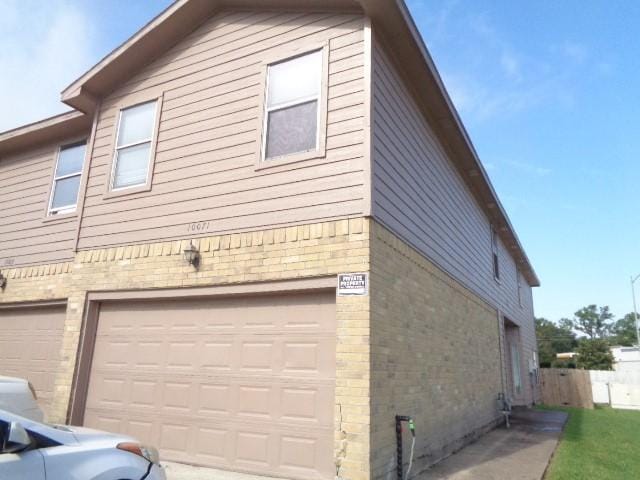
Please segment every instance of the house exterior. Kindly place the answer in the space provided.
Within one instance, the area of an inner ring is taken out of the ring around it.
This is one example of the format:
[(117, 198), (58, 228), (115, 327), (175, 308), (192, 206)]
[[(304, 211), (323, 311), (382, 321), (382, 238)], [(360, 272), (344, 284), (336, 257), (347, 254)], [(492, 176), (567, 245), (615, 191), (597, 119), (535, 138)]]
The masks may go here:
[(614, 370), (619, 371), (633, 371), (640, 372), (640, 347), (633, 347), (615, 346), (610, 348), (614, 358)]
[(536, 402), (537, 356), (531, 288), (540, 284), (490, 183), (403, 2), (368, 0), (243, 1), (179, 0), (62, 92), (62, 99), (73, 111), (0, 134), (0, 272), (6, 283), (0, 292), (0, 374), (27, 377), (34, 384), (49, 419), (127, 433), (158, 446), (164, 459), (236, 471), (302, 479), (361, 479), (394, 477), (396, 470), (395, 415), (412, 415), (417, 426), (415, 473), (499, 423), (498, 394), (522, 406)]

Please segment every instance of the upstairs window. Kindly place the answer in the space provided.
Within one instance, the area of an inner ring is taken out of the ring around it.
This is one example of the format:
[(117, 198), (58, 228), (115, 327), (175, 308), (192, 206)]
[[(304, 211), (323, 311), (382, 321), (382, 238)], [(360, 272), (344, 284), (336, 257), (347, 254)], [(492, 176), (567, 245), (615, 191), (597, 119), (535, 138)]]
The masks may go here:
[(500, 271), (498, 251), (498, 236), (496, 230), (492, 226), (491, 233), (492, 256), (493, 270), (493, 275), (496, 280), (500, 280)]
[(523, 306), (522, 291), (522, 285), (520, 272), (517, 268), (516, 272), (517, 282), (517, 291), (518, 303), (521, 308)]
[(263, 132), (262, 159), (268, 160), (300, 153), (319, 150), (320, 144), (320, 135), (323, 63), (323, 49), (294, 58), (272, 64), (267, 67), (267, 83)]
[(86, 142), (61, 147), (57, 159), (53, 182), (49, 207), (49, 215), (56, 215), (75, 211), (77, 202), (85, 156)]
[(116, 137), (116, 145), (111, 184), (111, 190), (116, 190), (147, 185), (149, 174), (150, 160), (155, 127), (157, 106), (158, 102), (154, 100), (121, 110)]

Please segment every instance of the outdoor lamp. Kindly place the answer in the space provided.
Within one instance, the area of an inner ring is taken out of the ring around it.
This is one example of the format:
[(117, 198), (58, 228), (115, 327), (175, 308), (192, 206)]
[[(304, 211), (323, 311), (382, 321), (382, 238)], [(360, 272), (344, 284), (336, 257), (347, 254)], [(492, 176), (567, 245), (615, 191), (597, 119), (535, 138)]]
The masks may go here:
[(183, 250), (184, 258), (188, 263), (196, 268), (198, 268), (200, 261), (200, 254), (197, 248), (190, 242), (189, 246)]

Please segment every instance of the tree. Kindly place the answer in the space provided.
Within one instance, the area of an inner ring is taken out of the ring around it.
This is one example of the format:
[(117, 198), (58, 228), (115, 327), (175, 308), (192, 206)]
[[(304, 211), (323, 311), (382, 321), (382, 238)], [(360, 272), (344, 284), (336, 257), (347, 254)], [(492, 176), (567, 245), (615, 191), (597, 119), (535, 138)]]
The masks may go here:
[(558, 326), (563, 329), (568, 331), (572, 331), (573, 329), (573, 320), (566, 318), (562, 317), (558, 322)]
[(635, 317), (633, 313), (629, 313), (619, 320), (613, 325), (612, 331), (613, 337), (611, 337), (611, 343), (616, 345), (625, 346), (632, 346), (637, 344), (637, 339)]
[(613, 370), (614, 357), (610, 350), (610, 346), (606, 340), (597, 338), (590, 338), (588, 339), (582, 339), (579, 344), (577, 350), (577, 364), (578, 368), (588, 370)]
[(575, 369), (577, 368), (576, 362), (575, 358), (573, 359), (558, 359), (554, 360), (551, 364), (551, 368)]
[(569, 320), (569, 324), (561, 322), (560, 326), (544, 318), (536, 318), (535, 321), (536, 334), (538, 342), (538, 351), (540, 366), (544, 368), (552, 367), (552, 363), (556, 361), (556, 353), (569, 352), (573, 350), (577, 345), (576, 335), (571, 328), (572, 323)]
[(591, 339), (602, 339), (607, 336), (611, 328), (611, 320), (614, 316), (610, 311), (608, 306), (598, 307), (592, 304), (575, 312), (575, 316), (573, 322), (573, 328), (586, 334)]

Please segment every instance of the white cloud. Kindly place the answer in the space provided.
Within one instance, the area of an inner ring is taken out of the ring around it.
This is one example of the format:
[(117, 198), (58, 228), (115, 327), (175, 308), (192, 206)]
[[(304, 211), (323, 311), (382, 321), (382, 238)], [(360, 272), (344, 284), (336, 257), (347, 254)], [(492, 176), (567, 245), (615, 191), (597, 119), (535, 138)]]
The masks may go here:
[(532, 174), (540, 177), (549, 175), (552, 171), (551, 169), (528, 163), (519, 161), (510, 160), (505, 163), (510, 166), (516, 169), (528, 174)]
[(50, 0), (46, 2), (30, 0), (1, 0), (0, 5), (0, 98), (0, 131), (8, 130), (70, 109), (59, 101), (60, 92), (91, 65), (97, 57), (92, 32), (90, 17), (77, 6), (63, 0)]
[(520, 66), (520, 62), (514, 53), (504, 49), (499, 60), (503, 70), (509, 79), (516, 81), (522, 81), (522, 76)]
[(467, 118), (481, 122), (489, 120), (497, 116), (512, 115), (536, 106), (548, 95), (553, 91), (543, 83), (536, 85), (523, 85), (507, 84), (497, 88), (493, 85), (488, 85), (461, 72), (457, 75), (449, 72), (443, 72), (444, 83), (457, 109)]
[(485, 169), (486, 170), (489, 172), (496, 170), (496, 166), (494, 163), (490, 162), (482, 162)]
[(414, 19), (418, 19), (425, 24), (429, 31), (429, 37), (430, 43), (445, 43), (449, 41), (451, 33), (448, 29), (450, 18), (455, 12), (461, 0), (445, 0), (439, 9), (434, 11), (430, 0), (407, 0), (407, 3), (413, 15)]
[(572, 42), (566, 41), (559, 49), (562, 54), (569, 59), (578, 64), (582, 64), (588, 59), (589, 53), (587, 47), (579, 43)]
[(419, 11), (420, 28), (435, 56), (445, 84), (454, 103), (465, 121), (472, 125), (486, 123), (497, 118), (507, 118), (553, 105), (569, 110), (574, 108), (579, 94), (574, 87), (575, 77), (584, 75), (586, 69), (594, 70), (601, 76), (609, 75), (613, 69), (610, 63), (601, 62), (593, 68), (593, 54), (585, 44), (567, 39), (548, 46), (543, 56), (544, 46), (531, 47), (517, 43), (496, 26), (495, 22), (488, 10), (469, 8), (468, 3), (442, 0), (429, 8), (423, 0), (410, 0), (409, 4)]

